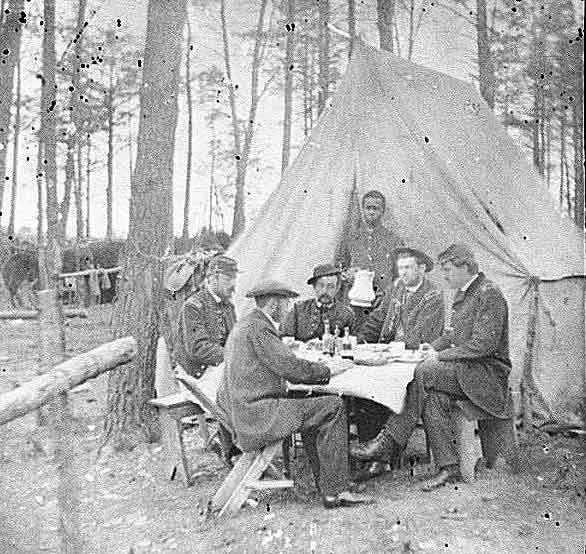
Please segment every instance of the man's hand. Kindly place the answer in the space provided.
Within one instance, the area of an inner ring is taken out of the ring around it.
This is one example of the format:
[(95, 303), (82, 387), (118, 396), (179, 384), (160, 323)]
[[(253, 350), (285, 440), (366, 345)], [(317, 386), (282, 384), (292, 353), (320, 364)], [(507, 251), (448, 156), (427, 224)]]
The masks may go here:
[(424, 361), (438, 361), (438, 353), (431, 345), (427, 344), (423, 344), (422, 346), (421, 344), (421, 350), (423, 357)]
[(361, 268), (357, 266), (352, 266), (344, 271), (342, 274), (343, 278), (350, 283), (353, 283), (356, 274)]
[(343, 373), (354, 366), (353, 362), (349, 360), (339, 359), (332, 359), (332, 361), (327, 364), (330, 370), (331, 377), (334, 377)]

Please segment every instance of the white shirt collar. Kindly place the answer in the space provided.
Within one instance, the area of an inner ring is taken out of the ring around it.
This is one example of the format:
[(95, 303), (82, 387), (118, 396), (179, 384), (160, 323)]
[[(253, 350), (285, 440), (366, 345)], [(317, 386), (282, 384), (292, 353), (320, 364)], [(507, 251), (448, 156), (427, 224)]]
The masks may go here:
[(418, 285), (410, 287), (405, 286), (405, 288), (408, 292), (412, 293), (417, 292), (422, 285), (424, 280), (423, 278)]
[(477, 278), (479, 275), (479, 273), (477, 273), (464, 285), (459, 289), (463, 292), (466, 292), (467, 290)]
[(279, 323), (278, 323), (269, 315), (265, 312), (263, 311), (264, 314), (269, 320), (278, 332), (279, 332)]
[(216, 303), (218, 303), (218, 304), (222, 302), (222, 300), (206, 283), (206, 288)]

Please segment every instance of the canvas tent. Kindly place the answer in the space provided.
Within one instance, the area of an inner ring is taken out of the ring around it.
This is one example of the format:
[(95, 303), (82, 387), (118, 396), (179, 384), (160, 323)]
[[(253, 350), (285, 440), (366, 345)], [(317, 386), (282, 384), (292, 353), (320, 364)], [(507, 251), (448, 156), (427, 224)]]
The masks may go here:
[(517, 388), (525, 362), (532, 362), (540, 408), (550, 408), (557, 417), (577, 408), (584, 395), (584, 269), (582, 236), (573, 222), (558, 209), (541, 180), (472, 85), (367, 46), (357, 46), (346, 73), (308, 140), (255, 220), (229, 250), (241, 266), (236, 301), (240, 316), (251, 308), (243, 293), (262, 278), (283, 279), (306, 297), (312, 292), (305, 282), (314, 265), (333, 260), (335, 252), (348, 229), (348, 221), (357, 221), (357, 198), (369, 189), (378, 189), (386, 195), (388, 207), (383, 224), (399, 233), (407, 244), (424, 249), (434, 256), (454, 241), (467, 243), (474, 249), (483, 270), (501, 286), (509, 302), (511, 318), (512, 385)]

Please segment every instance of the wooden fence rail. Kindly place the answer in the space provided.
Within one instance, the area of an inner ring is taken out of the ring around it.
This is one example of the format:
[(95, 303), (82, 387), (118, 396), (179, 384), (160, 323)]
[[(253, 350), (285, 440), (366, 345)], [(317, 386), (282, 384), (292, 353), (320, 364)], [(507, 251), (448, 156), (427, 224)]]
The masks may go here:
[(100, 272), (108, 274), (111, 273), (119, 272), (122, 270), (122, 266), (118, 266), (111, 268), (100, 268), (84, 270), (69, 273), (65, 273), (59, 274), (59, 278), (69, 278), (85, 276), (89, 275), (95, 272)]
[[(23, 319), (30, 320), (39, 318), (39, 312), (36, 310), (12, 310), (10, 311), (0, 311), (0, 320), (14, 320)], [(67, 318), (87, 318), (88, 314), (86, 310), (73, 309), (63, 309), (63, 316)]]
[(0, 425), (23, 416), (56, 398), (60, 393), (64, 393), (88, 380), (128, 362), (136, 355), (137, 347), (136, 340), (132, 337), (125, 337), (105, 344), (97, 348), (56, 365), (52, 370), (25, 383), (21, 386), (0, 396)]

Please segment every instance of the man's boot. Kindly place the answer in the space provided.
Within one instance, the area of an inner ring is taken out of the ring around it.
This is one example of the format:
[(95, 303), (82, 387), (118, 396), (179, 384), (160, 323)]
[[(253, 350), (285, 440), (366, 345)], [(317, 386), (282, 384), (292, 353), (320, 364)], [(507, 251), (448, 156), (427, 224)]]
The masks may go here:
[(394, 458), (401, 449), (400, 445), (395, 441), (385, 426), (376, 437), (365, 444), (350, 448), (350, 455), (356, 459), (364, 461), (373, 460), (386, 460)]

